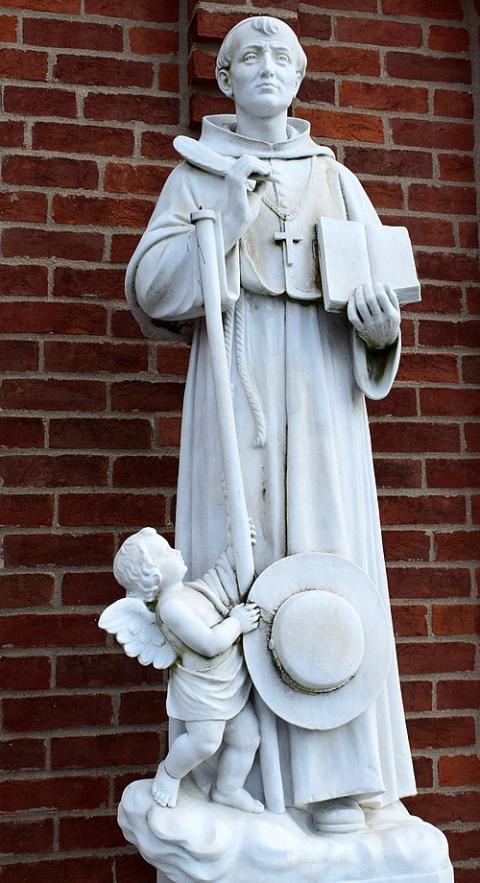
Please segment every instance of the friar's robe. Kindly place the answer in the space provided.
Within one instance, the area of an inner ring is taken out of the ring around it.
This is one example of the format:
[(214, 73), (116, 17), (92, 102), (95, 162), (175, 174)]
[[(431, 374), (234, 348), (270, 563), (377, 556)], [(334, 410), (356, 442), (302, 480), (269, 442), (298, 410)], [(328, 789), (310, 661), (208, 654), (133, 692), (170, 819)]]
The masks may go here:
[[(278, 183), (268, 185), (258, 219), (225, 257), (223, 304), (237, 429), (248, 509), (258, 531), (254, 554), (257, 573), (285, 555), (309, 551), (330, 552), (349, 558), (366, 571), (388, 607), (388, 594), (368, 425), (364, 397), (381, 398), (389, 392), (398, 364), (400, 341), (381, 354), (369, 351), (342, 315), (327, 314), (318, 298), (319, 282), (313, 250), (313, 221), (321, 215), (378, 224), (378, 217), (357, 179), (334, 159), (332, 152), (313, 143), (305, 121), (289, 120), (287, 141), (272, 145), (236, 135), (234, 116), (204, 118), (201, 141), (218, 152), (235, 158), (247, 153), (271, 163)], [(194, 333), (183, 410), (176, 544), (182, 551), (193, 578), (205, 572), (227, 544), (226, 502), (221, 477), (221, 453), (208, 351), (194, 228), (189, 214), (200, 207), (223, 211), (226, 198), (226, 180), (183, 163), (169, 176), (148, 228), (128, 267), (127, 291), (133, 311), (146, 334), (161, 336), (154, 324), (160, 320), (194, 320)], [(281, 769), (286, 804), (298, 806), (348, 794), (378, 806), (416, 792), (396, 666), (394, 659), (383, 692), (368, 710), (346, 725), (330, 731), (309, 731), (278, 721)], [(281, 245), (271, 234), (281, 230), (280, 212), (288, 212), (304, 237), (293, 245), (294, 261), (288, 280)], [(299, 300), (284, 291), (305, 290), (310, 286), (312, 300)]]

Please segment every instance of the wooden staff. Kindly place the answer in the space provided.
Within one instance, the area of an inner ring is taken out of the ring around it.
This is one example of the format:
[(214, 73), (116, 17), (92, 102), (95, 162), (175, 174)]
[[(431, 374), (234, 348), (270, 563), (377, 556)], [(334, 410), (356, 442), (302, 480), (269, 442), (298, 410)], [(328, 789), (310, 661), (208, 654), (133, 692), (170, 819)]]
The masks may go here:
[[(200, 209), (191, 214), (190, 218), (196, 229), (199, 262), (212, 373), (220, 436), (237, 580), (241, 597), (245, 598), (251, 587), (255, 574), (250, 525), (247, 508), (231, 391), (229, 369), (225, 344), (221, 304), (221, 286), (217, 252), (216, 217), (215, 211)], [(260, 765), (267, 808), (272, 812), (281, 813), (285, 811), (281, 772), (278, 761), (279, 756), (277, 726), (274, 715), (256, 693), (255, 702), (261, 734)]]

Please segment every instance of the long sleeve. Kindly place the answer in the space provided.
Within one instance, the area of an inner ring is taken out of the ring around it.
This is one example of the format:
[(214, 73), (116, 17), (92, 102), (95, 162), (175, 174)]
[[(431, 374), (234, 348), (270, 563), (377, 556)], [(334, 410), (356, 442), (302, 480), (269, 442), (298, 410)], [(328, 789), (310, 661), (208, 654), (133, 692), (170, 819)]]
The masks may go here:
[[(354, 374), (356, 382), (367, 398), (377, 400), (385, 397), (389, 392), (394, 382), (400, 360), (401, 348), (401, 334), (393, 344), (384, 351), (378, 352), (369, 349), (352, 327), (352, 353)], [(349, 220), (360, 222), (365, 225), (381, 225), (380, 220), (368, 196), (356, 176), (344, 167), (337, 164), (339, 168), (342, 191)]]
[[(201, 207), (219, 211), (222, 201), (223, 180), (182, 163), (169, 176), (147, 228), (129, 264), (126, 281), (126, 292), (132, 311), (145, 334), (150, 337), (162, 337), (164, 332), (155, 327), (155, 321), (186, 321), (203, 315), (203, 303), (194, 224), (190, 220), (191, 212)], [(233, 250), (226, 260), (223, 255), (221, 224), (216, 223), (217, 249), (222, 290), (222, 305), (225, 310), (234, 303), (239, 293), (238, 250)]]

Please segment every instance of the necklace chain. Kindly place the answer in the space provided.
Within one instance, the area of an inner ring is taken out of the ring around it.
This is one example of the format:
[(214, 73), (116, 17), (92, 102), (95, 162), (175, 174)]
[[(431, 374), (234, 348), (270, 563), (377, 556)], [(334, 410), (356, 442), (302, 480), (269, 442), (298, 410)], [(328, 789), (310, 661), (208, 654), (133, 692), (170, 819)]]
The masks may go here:
[(305, 200), (308, 198), (311, 190), (313, 178), (313, 156), (310, 159), (310, 169), (306, 187), (295, 208), (288, 212), (283, 211), (276, 206), (266, 195), (261, 195), (262, 202), (269, 208), (280, 218), (284, 221), (292, 221), (300, 212)]

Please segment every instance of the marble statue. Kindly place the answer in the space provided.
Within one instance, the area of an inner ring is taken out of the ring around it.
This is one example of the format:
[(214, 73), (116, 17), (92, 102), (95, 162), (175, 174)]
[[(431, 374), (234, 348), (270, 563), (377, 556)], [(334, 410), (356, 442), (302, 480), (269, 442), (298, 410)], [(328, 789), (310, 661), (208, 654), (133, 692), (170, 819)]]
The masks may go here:
[[(167, 756), (160, 764), (152, 788), (153, 797), (161, 806), (175, 808), (181, 780), (201, 763), (216, 753), (223, 743), (216, 780), (210, 796), (217, 802), (251, 812), (262, 812), (263, 804), (250, 796), (243, 786), (254, 761), (259, 742), (257, 721), (249, 700), (250, 684), (237, 639), (258, 627), (259, 609), (255, 603), (227, 605), (208, 586), (209, 576), (190, 585), (182, 582), (186, 569), (181, 552), (170, 547), (169, 543), (152, 528), (144, 528), (123, 543), (114, 560), (114, 573), (117, 580), (126, 590), (126, 597), (109, 606), (102, 614), (98, 625), (115, 635), (129, 656), (137, 657), (142, 663), (170, 669), (167, 697), (167, 712), (171, 718), (184, 722), (186, 731), (174, 739)], [(219, 573), (226, 559), (225, 555), (216, 566)]]
[[(307, 122), (286, 116), (305, 74), (306, 56), (288, 24), (267, 16), (255, 16), (236, 25), (225, 38), (216, 61), (219, 88), (234, 101), (236, 114), (204, 117), (200, 141), (180, 137), (174, 143), (185, 160), (171, 173), (127, 272), (127, 297), (144, 334), (160, 339), (192, 329), (192, 346), (183, 411), (176, 535), (191, 580), (182, 587), (183, 568), (178, 557), (167, 580), (160, 538), (151, 534), (161, 578), (154, 595), (121, 580), (128, 592), (157, 605), (148, 620), (175, 655), (168, 694), (171, 750), (153, 782), (135, 782), (125, 790), (118, 816), (126, 837), (172, 881), (285, 881), (451, 883), (453, 878), (444, 835), (407, 813), (399, 799), (416, 791), (397, 670), (365, 400), (386, 397), (394, 380), (400, 356), (401, 255), (393, 253), (389, 278), (361, 278), (347, 294), (346, 309), (326, 310), (326, 287), (335, 302), (335, 274), (357, 266), (353, 248), (343, 246), (332, 278), (326, 279), (327, 256), (318, 233), (324, 219), (354, 225), (373, 244), (383, 228), (357, 177), (335, 160), (333, 152), (311, 140)], [(237, 666), (243, 686), (222, 706), (225, 681), (205, 687), (204, 672), (222, 665), (222, 653)], [(177, 683), (203, 681), (187, 704), (176, 700)], [(237, 597), (223, 586), (226, 559), (235, 578)], [(122, 641), (129, 629), (122, 621), (116, 631)], [(220, 630), (226, 634), (222, 645), (211, 637)], [(237, 639), (241, 633), (248, 678)], [(248, 518), (255, 527), (256, 542), (252, 545)], [(208, 601), (199, 587), (209, 585)]]

